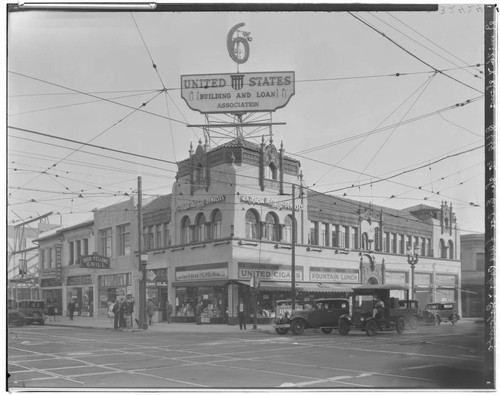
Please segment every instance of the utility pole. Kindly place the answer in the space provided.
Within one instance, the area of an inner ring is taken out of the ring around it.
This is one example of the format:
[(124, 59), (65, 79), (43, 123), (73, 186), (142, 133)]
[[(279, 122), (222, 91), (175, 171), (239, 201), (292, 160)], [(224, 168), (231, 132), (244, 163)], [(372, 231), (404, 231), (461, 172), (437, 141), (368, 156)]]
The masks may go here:
[(142, 252), (142, 225), (143, 221), (142, 216), (142, 177), (138, 175), (138, 201), (137, 205), (138, 217), (138, 255), (139, 269), (141, 273), (141, 278), (139, 284), (139, 326), (143, 329), (148, 329), (148, 323), (146, 311), (146, 259), (143, 259)]
[(291, 287), (291, 298), (292, 310), (295, 310), (295, 280), (295, 249), (296, 239), (295, 241), (296, 236), (295, 213), (295, 184), (292, 184), (292, 238), (291, 261), (291, 274), (292, 278)]

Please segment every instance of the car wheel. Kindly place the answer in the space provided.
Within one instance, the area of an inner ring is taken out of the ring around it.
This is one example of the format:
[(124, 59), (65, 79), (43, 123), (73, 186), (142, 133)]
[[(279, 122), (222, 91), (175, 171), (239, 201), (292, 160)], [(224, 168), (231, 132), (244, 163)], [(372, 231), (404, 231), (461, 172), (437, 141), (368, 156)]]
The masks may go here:
[(411, 329), (417, 329), (419, 325), (419, 321), (417, 317), (415, 316), (411, 316), (409, 321), (409, 325)]
[(37, 312), (35, 312), (32, 314), (33, 320), (33, 322), (37, 322), (39, 324), (43, 324), (44, 322), (43, 318), (41, 314)]
[(366, 323), (365, 330), (367, 335), (369, 336), (373, 336), (377, 334), (377, 324), (375, 320), (373, 319)]
[(280, 335), (284, 335), (288, 332), (288, 328), (275, 328), (275, 332)]
[(300, 335), (304, 332), (305, 326), (305, 324), (303, 320), (297, 319), (298, 320), (294, 320), (291, 324), (291, 328), (292, 332), (296, 335)]
[(437, 315), (435, 315), (434, 318), (434, 326), (439, 326), (441, 324), (441, 320), (439, 316)]
[(405, 328), (405, 321), (403, 317), (399, 317), (396, 322), (396, 329), (398, 333), (403, 333)]
[(339, 333), (344, 336), (348, 334), (350, 330), (350, 323), (348, 319), (346, 318), (341, 318), (339, 321)]
[(453, 314), (451, 321), (452, 325), (454, 325), (458, 322), (458, 318), (456, 314)]
[(334, 330), (331, 328), (322, 328), (320, 329), (324, 332), (322, 333), (329, 334)]

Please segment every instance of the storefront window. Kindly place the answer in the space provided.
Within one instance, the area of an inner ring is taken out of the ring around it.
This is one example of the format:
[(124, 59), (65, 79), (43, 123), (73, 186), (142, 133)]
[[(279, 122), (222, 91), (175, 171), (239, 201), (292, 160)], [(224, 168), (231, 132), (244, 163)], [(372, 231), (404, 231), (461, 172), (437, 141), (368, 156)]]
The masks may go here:
[(183, 317), (195, 317), (195, 307), (197, 303), (197, 289), (192, 287), (177, 287), (176, 291), (175, 310), (176, 316)]
[(69, 304), (73, 300), (75, 303), (75, 315), (80, 316), (89, 317), (93, 316), (93, 286), (86, 286), (82, 287), (67, 287), (67, 300)]

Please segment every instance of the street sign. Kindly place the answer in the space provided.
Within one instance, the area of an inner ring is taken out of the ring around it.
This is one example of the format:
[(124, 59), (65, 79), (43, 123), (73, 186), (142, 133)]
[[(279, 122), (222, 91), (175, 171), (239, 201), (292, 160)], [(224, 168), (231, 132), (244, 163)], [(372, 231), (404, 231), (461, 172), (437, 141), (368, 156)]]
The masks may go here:
[(152, 281), (156, 278), (156, 274), (151, 270), (148, 270), (146, 276), (147, 280)]

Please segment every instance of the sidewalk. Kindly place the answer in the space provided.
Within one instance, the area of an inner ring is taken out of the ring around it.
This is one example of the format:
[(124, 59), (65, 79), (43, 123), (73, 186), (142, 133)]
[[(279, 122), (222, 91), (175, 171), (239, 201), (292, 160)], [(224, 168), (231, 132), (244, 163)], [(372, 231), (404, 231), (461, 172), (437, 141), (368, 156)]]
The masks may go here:
[[(177, 323), (155, 322), (146, 330), (153, 332), (175, 332), (194, 333), (198, 332), (209, 333), (240, 333), (239, 325), (215, 324), (208, 324), (196, 325), (196, 323)], [(44, 322), (46, 326), (75, 327), (81, 328), (114, 330), (113, 324), (113, 319), (108, 318), (76, 317), (71, 321), (68, 316), (58, 316), (54, 322), (48, 319)], [(272, 324), (261, 325), (257, 325), (257, 329), (253, 329), (253, 324), (247, 324), (247, 331), (266, 333), (275, 333)], [(126, 331), (140, 331), (134, 323), (134, 328), (124, 330)]]
[[(154, 332), (160, 332), (207, 333), (240, 333), (239, 325), (215, 324), (208, 324), (196, 325), (196, 323), (173, 323), (159, 322), (147, 327), (147, 331)], [(79, 317), (74, 317), (74, 320), (70, 320), (67, 316), (62, 317), (58, 316), (56, 321), (45, 320), (45, 325), (50, 326), (73, 327), (93, 329), (101, 329), (114, 330), (113, 325), (113, 319), (107, 318)], [(247, 324), (247, 331), (259, 333), (266, 333), (275, 334), (272, 324), (261, 324), (257, 325), (257, 329), (253, 329), (253, 324)], [(457, 323), (459, 325), (482, 324), (483, 320), (476, 318), (463, 318)], [(134, 325), (134, 328), (124, 330), (126, 331), (143, 331)]]

